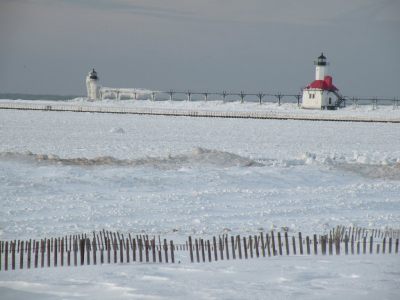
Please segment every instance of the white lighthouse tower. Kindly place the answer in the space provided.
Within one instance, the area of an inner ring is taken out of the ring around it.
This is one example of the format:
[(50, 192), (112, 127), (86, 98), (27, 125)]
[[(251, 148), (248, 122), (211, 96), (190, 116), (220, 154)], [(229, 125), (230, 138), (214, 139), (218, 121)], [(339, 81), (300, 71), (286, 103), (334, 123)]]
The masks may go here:
[(335, 85), (333, 85), (333, 80), (331, 76), (327, 75), (327, 67), (329, 64), (326, 59), (326, 58), (322, 52), (318, 59), (314, 63), (316, 67), (315, 72), (315, 80), (303, 89), (302, 108), (315, 109), (335, 109), (340, 101), (341, 97)]
[(317, 61), (313, 62), (316, 67), (315, 81), (316, 80), (324, 80), (325, 76), (327, 73), (327, 67), (329, 64), (326, 60), (326, 58), (322, 52), (321, 54), (318, 58)]
[(86, 81), (87, 93), (88, 100), (98, 100), (100, 95), (100, 87), (98, 84), (98, 78), (97, 73), (93, 68), (92, 71), (90, 71), (86, 77)]

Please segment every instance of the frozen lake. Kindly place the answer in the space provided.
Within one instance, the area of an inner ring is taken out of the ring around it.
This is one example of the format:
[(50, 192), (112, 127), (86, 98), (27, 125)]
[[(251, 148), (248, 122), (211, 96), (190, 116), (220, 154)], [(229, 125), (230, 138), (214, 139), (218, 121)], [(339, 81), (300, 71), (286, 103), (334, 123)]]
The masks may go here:
[[(0, 110), (0, 239), (29, 238), (106, 229), (137, 233), (158, 233), (183, 239), (189, 234), (207, 236), (228, 232), (244, 234), (288, 226), (289, 230), (322, 233), (337, 225), (355, 225), (373, 228), (400, 227), (400, 133), (398, 124), (352, 123), (194, 118), (32, 111)], [(289, 288), (284, 295), (290, 297), (310, 298), (317, 277), (328, 276), (320, 282), (329, 292), (329, 283), (333, 283), (332, 289), (344, 282), (355, 281), (360, 293), (351, 294), (356, 298), (363, 294), (362, 289), (373, 281), (370, 290), (386, 289), (388, 299), (394, 299), (393, 287), (399, 284), (398, 273), (399, 260), (395, 258), (381, 258), (375, 262), (372, 257), (368, 261), (328, 260), (334, 269), (325, 268), (313, 269), (311, 260), (300, 263), (298, 279), (286, 274), (289, 270), (273, 262), (271, 266), (278, 276), (267, 277), (268, 284), (254, 280), (262, 288), (278, 280), (288, 282)], [(214, 272), (212, 267), (198, 270), (140, 266), (140, 274), (148, 276), (148, 289), (139, 288), (141, 295), (160, 299), (166, 290), (150, 292), (160, 273), (168, 280), (179, 282), (191, 272), (199, 272), (198, 288), (204, 291), (208, 272)], [(96, 280), (119, 286), (111, 291), (110, 297), (123, 294), (128, 298), (135, 295), (137, 287), (130, 287), (125, 278), (138, 277), (120, 266), (97, 269)], [(11, 275), (0, 273), (0, 291), (11, 296), (16, 289), (20, 295), (25, 295), (24, 284), (42, 284), (46, 277), (42, 274), (16, 272)], [(45, 288), (37, 286), (37, 295), (64, 297), (53, 292), (56, 286), (68, 284), (58, 274)], [(382, 264), (381, 276), (386, 282), (375, 282), (376, 275), (369, 274), (360, 284), (359, 274), (372, 269)], [(247, 265), (238, 263), (230, 272), (262, 272), (256, 264)], [(213, 284), (205, 293), (197, 294), (198, 298), (225, 298)], [(80, 280), (84, 282), (93, 276), (93, 268), (81, 268)], [(262, 296), (258, 289), (248, 289), (246, 294), (239, 293), (235, 296)], [(347, 268), (341, 279), (337, 279), (341, 267), (349, 263), (355, 268), (354, 272)], [(250, 276), (239, 276), (239, 285), (254, 279)], [(78, 289), (76, 298), (87, 292), (86, 287)], [(220, 283), (225, 279), (219, 273), (215, 280)], [(109, 276), (124, 271), (123, 277)], [(229, 265), (222, 264), (221, 268), (229, 269)], [(236, 298), (229, 293), (226, 298)], [(178, 295), (165, 293), (170, 297)], [(294, 265), (289, 260), (287, 266)], [(305, 275), (302, 268), (308, 269)]]

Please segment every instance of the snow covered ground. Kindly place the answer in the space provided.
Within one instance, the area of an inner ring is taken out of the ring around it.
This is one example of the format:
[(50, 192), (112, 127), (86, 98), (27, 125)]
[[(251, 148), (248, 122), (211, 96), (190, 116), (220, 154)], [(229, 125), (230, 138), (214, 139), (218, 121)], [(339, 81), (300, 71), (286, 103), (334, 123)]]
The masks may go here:
[[(290, 231), (315, 232), (322, 233), (339, 224), (379, 228), (400, 226), (400, 132), (398, 124), (380, 123), (352, 123), (171, 117), (36, 111), (0, 110), (0, 239), (35, 238), (71, 233), (91, 232), (102, 228), (137, 233), (161, 234), (176, 239), (184, 239), (188, 234), (206, 236), (228, 232), (244, 234), (288, 226)], [(349, 257), (279, 257), (248, 261), (224, 262), (202, 265), (122, 265), (8, 272), (0, 272), (0, 298), (9, 299), (142, 298), (263, 299), (318, 299), (339, 297), (353, 299), (398, 299), (400, 283), (400, 260), (397, 255)], [(364, 110), (351, 110), (356, 114), (363, 114)]]
[(280, 257), (243, 261), (217, 262), (212, 264), (140, 265), (142, 264), (93, 266), (52, 270), (17, 271), (6, 273), (0, 273), (0, 292), (3, 299), (135, 299), (339, 299), (398, 299), (400, 282), (400, 265), (398, 257), (342, 257)]

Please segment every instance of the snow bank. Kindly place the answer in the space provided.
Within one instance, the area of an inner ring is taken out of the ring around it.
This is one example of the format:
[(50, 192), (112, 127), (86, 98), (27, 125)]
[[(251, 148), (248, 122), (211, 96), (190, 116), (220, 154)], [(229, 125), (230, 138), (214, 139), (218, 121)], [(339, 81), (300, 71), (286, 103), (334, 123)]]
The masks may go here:
[(93, 266), (74, 268), (60, 268), (0, 273), (0, 294), (6, 299), (102, 299), (267, 299), (335, 299), (339, 297), (345, 299), (398, 299), (398, 293), (400, 260), (395, 256), (351, 257), (340, 256), (319, 258), (311, 257), (287, 257), (265, 258), (242, 261), (227, 261), (210, 264), (173, 265), (141, 264)]
[(307, 152), (303, 154), (297, 159), (282, 160), (272, 159), (261, 159), (255, 160), (224, 151), (212, 150), (197, 147), (186, 153), (174, 156), (169, 154), (167, 157), (146, 157), (135, 159), (119, 159), (115, 157), (106, 156), (91, 158), (82, 157), (72, 158), (62, 158), (57, 155), (51, 154), (35, 154), (29, 151), (21, 153), (15, 152), (0, 152), (0, 159), (16, 161), (26, 161), (49, 164), (57, 164), (79, 166), (119, 166), (142, 167), (151, 167), (163, 169), (177, 169), (187, 167), (203, 167), (207, 166), (222, 167), (259, 167), (268, 166), (291, 167), (314, 164), (315, 165), (323, 165), (356, 173), (371, 178), (378, 178), (396, 180), (400, 180), (400, 158), (391, 158), (385, 157), (381, 159), (355, 154), (354, 158), (339, 156), (333, 154), (326, 156)]

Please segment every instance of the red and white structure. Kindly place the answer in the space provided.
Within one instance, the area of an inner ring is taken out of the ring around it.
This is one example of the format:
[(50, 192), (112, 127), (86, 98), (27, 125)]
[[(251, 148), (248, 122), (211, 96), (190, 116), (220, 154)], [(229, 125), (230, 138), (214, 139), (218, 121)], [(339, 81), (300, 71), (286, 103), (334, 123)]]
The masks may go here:
[(311, 109), (336, 109), (338, 101), (340, 100), (340, 96), (336, 87), (333, 83), (332, 77), (327, 74), (327, 67), (329, 64), (326, 60), (326, 58), (322, 52), (318, 59), (314, 63), (316, 66), (315, 76), (315, 80), (303, 89), (302, 108)]

